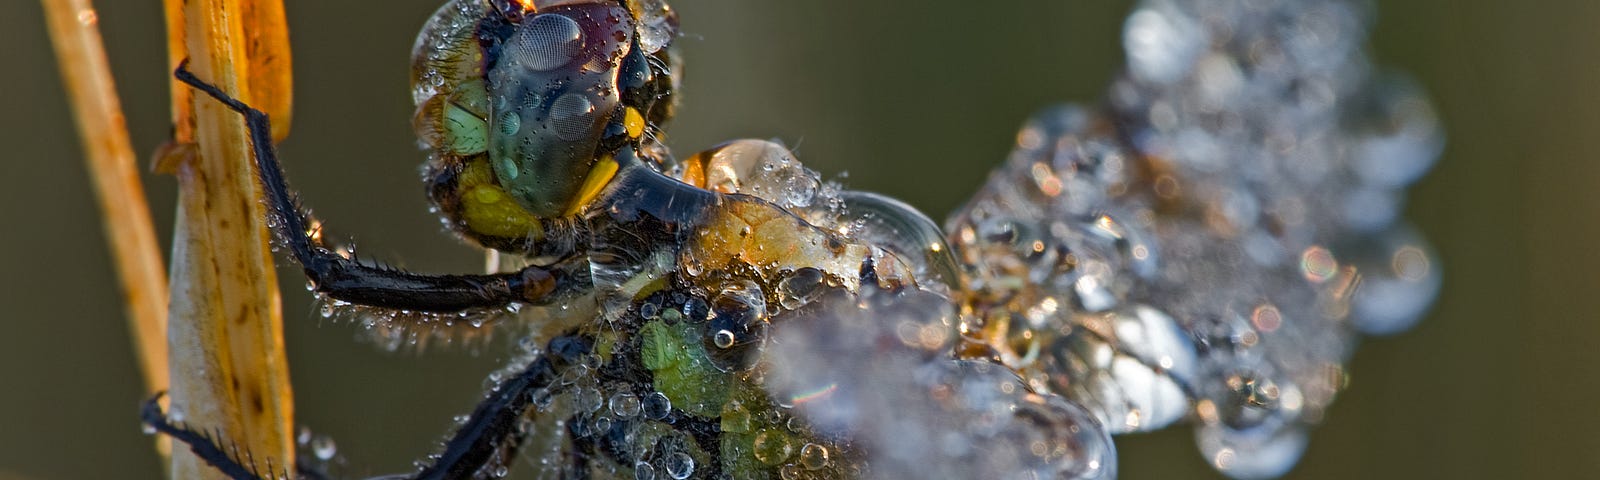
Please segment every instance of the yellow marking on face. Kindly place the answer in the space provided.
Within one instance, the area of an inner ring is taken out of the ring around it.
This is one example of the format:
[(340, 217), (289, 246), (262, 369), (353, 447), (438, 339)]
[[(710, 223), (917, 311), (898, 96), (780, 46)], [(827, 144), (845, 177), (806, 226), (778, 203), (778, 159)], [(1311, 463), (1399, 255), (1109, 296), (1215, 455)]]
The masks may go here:
[(521, 207), (498, 184), (485, 156), (469, 162), (457, 180), (463, 218), (471, 231), (484, 235), (511, 238), (531, 237), (536, 238), (542, 237), (542, 226), (539, 220)]
[(573, 216), (582, 211), (603, 189), (615, 175), (620, 167), (614, 158), (608, 156), (600, 159), (592, 168), (576, 196), (565, 211), (564, 216)]
[(629, 106), (625, 111), (624, 125), (626, 129), (627, 133), (630, 138), (637, 139), (643, 134), (646, 124), (645, 120), (638, 110)]

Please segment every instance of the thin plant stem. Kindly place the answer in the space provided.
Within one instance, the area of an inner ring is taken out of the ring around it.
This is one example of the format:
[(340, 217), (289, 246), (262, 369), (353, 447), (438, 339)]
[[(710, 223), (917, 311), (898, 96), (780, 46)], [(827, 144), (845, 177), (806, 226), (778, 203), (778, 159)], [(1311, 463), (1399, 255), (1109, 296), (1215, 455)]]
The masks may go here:
[(98, 29), (96, 12), (88, 0), (43, 0), (50, 32), (80, 133), (87, 162), (101, 208), (103, 221), (124, 295), (124, 304), (147, 392), (153, 394), (168, 387), (168, 352), (166, 336), (168, 287), (165, 270), (120, 104)]

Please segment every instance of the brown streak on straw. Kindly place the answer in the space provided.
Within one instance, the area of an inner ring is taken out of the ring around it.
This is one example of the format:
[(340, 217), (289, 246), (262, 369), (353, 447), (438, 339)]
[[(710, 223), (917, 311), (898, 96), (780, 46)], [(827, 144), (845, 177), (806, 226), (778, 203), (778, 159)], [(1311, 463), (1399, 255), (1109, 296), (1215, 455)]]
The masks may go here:
[(242, 2), (243, 32), (245, 36), (246, 57), (249, 61), (247, 98), (254, 107), (268, 113), (272, 121), (272, 134), (274, 141), (282, 141), (288, 135), (292, 110), (292, 73), (287, 24), (282, 3), (278, 1)]
[(76, 117), (90, 174), (93, 179), (103, 215), (103, 220), (124, 293), (124, 302), (147, 392), (152, 394), (168, 387), (166, 330), (167, 316), (167, 281), (152, 223), (120, 105), (97, 26), (96, 14), (88, 0), (43, 0), (51, 35)]
[[(195, 92), (180, 82), (169, 78), (169, 87), (171, 102), (171, 111), (174, 128), (172, 143), (179, 145), (190, 145), (194, 143), (194, 121), (192, 96)], [(188, 57), (185, 21), (184, 0), (163, 0), (164, 17), (167, 27), (168, 67), (167, 71), (172, 72)], [(158, 165), (161, 156), (158, 152)]]

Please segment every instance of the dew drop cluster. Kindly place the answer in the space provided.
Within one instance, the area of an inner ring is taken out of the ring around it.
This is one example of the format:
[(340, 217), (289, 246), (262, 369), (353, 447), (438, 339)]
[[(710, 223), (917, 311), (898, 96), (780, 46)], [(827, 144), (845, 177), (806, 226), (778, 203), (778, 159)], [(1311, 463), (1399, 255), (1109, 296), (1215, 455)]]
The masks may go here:
[(1375, 72), (1361, 49), (1370, 13), (1362, 2), (1146, 0), (1123, 26), (1128, 70), (1112, 87), (1106, 108), (1067, 106), (1045, 111), (1026, 123), (1007, 162), (947, 225), (961, 262), (974, 265), (965, 302), (975, 314), (962, 320), (965, 338), (1019, 371), (1028, 382), (1086, 405), (1112, 433), (1147, 431), (1191, 418), (1202, 455), (1222, 473), (1238, 478), (1273, 477), (1288, 471), (1306, 446), (1306, 427), (1316, 423), (1348, 379), (1344, 368), (1360, 333), (1380, 335), (1406, 330), (1424, 314), (1440, 286), (1439, 262), (1419, 234), (1399, 219), (1405, 187), (1427, 171), (1441, 151), (1442, 139), (1434, 112), (1418, 88), (1399, 75)]

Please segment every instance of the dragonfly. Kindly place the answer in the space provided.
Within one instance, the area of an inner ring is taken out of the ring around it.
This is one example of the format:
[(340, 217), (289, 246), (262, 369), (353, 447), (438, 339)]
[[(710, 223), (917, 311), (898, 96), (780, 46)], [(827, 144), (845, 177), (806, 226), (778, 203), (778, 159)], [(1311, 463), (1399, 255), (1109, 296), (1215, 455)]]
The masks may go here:
[[(1305, 448), (1307, 435), (1348, 379), (1343, 367), (1360, 335), (1401, 332), (1423, 316), (1440, 286), (1438, 261), (1421, 237), (1398, 218), (1405, 187), (1425, 173), (1441, 151), (1442, 135), (1424, 94), (1403, 78), (1374, 74), (1361, 49), (1369, 14), (1361, 2), (1144, 0), (1128, 18), (1123, 35), (1128, 64), (1101, 105), (1050, 107), (1025, 123), (1010, 154), (973, 198), (942, 225), (900, 201), (826, 181), (776, 141), (738, 140), (680, 158), (664, 143), (664, 128), (680, 105), (676, 15), (664, 0), (448, 0), (425, 25), (414, 50), (412, 76), (416, 131), (429, 155), (423, 168), (431, 201), (453, 232), (502, 259), (493, 273), (432, 275), (364, 263), (321, 242), (321, 224), (302, 210), (277, 161), (267, 116), (181, 68), (177, 77), (246, 117), (277, 241), (300, 264), (329, 316), (351, 317), (397, 345), (473, 335), (508, 324), (535, 325), (479, 404), (415, 471), (383, 478), (497, 478), (527, 467), (541, 477), (726, 478), (1115, 478), (1118, 460), (1111, 436), (1191, 423), (1202, 455), (1220, 472), (1239, 479), (1287, 473)], [(182, 442), (232, 479), (269, 477), (200, 427), (172, 420), (151, 401), (142, 413), (145, 424)], [(321, 477), (310, 465), (294, 475)]]

